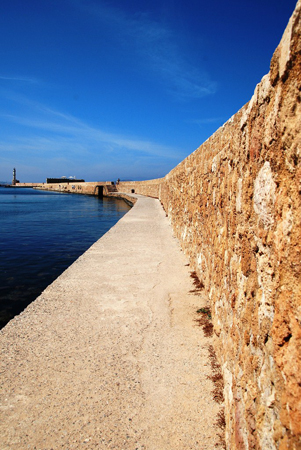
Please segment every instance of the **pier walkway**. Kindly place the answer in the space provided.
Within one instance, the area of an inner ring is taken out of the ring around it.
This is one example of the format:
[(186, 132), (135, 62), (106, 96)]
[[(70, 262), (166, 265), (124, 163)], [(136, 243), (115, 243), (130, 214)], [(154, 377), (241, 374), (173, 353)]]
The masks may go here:
[(86, 252), (53, 283), (20, 315), (14, 318), (0, 333), (1, 368), (0, 381), (0, 450), (100, 449), (153, 450), (219, 449), (218, 435), (221, 431), (213, 425), (222, 406), (213, 400), (212, 370), (208, 350), (212, 338), (205, 337), (202, 329), (196, 322), (198, 308), (205, 306), (205, 301), (200, 294), (190, 292), (194, 287), (189, 267), (158, 200), (140, 196), (135, 206), (105, 235)]

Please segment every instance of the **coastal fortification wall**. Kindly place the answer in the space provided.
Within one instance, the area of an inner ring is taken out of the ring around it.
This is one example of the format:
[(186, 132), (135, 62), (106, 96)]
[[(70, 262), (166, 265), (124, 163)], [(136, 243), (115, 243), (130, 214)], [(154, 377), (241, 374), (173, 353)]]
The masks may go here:
[(173, 228), (190, 260), (192, 269), (196, 271), (208, 297), (216, 338), (216, 345), (225, 381), (226, 435), (227, 449), (301, 449), (301, 193), (301, 27), (300, 14), (301, 4), (300, 0), (271, 62), (270, 71), (257, 86), (250, 102), (245, 106), (199, 148), (167, 175), (161, 184), (159, 196), (170, 219)]
[(151, 197), (155, 198), (159, 198), (160, 186), (164, 180), (162, 177), (158, 179), (149, 180), (143, 181), (138, 181), (120, 182), (117, 186), (118, 192), (130, 193), (134, 193)]
[(159, 194), (160, 186), (164, 180), (164, 178), (142, 181), (112, 182), (113, 181), (86, 182), (78, 182), (78, 183), (70, 181), (66, 182), (63, 179), (61, 183), (17, 183), (14, 187), (32, 187), (44, 190), (73, 193), (91, 195), (98, 195), (98, 187), (103, 187), (103, 194), (106, 195), (116, 192), (128, 194), (134, 193), (155, 198), (159, 198)]
[(40, 185), (40, 183), (19, 183), (21, 182), (17, 183), (13, 186), (16, 187), (21, 187), (30, 188), (35, 187)]
[(81, 183), (64, 182), (60, 183), (45, 183), (41, 184), (38, 188), (52, 191), (65, 192), (80, 193), (90, 195), (95, 195), (95, 189), (96, 183)]
[[(73, 193), (89, 195), (98, 195), (98, 187), (104, 187), (104, 193), (107, 193), (111, 186), (113, 182), (83, 182), (73, 183), (71, 180), (70, 182), (54, 183), (41, 183), (34, 186), (39, 189), (53, 191), (69, 193)], [(18, 186), (22, 184), (19, 182)]]
[[(216, 349), (222, 368), (225, 383), (224, 387), (227, 449), (256, 449), (268, 450), (301, 449), (301, 202), (301, 0), (299, 0), (282, 39), (271, 60), (270, 71), (257, 86), (252, 99), (219, 130), (164, 178), (139, 182), (120, 182), (117, 186), (118, 191), (145, 195), (160, 199), (185, 253), (189, 256), (191, 269), (196, 271), (207, 295), (216, 337)], [(95, 195), (95, 188), (98, 183), (71, 183), (67, 186), (41, 185), (42, 188)]]

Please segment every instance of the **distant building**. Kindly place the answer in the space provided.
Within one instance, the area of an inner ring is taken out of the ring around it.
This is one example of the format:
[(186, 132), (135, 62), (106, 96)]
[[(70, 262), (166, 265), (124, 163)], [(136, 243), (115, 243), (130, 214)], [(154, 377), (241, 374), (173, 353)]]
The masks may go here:
[(12, 185), (17, 185), (15, 184), (19, 183), (19, 180), (16, 179), (16, 170), (14, 167), (13, 172), (13, 176)]
[(85, 182), (85, 180), (83, 179), (76, 179), (75, 177), (71, 177), (67, 178), (68, 177), (63, 177), (59, 178), (46, 178), (46, 182), (47, 184), (56, 183), (66, 183), (73, 182), (71, 183)]

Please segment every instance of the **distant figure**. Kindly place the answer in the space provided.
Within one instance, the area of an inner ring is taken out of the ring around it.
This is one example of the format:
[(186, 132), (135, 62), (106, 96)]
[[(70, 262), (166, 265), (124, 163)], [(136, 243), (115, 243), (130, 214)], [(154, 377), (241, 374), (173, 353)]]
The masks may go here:
[(120, 179), (118, 178), (117, 180), (117, 184), (119, 184), (120, 183)]

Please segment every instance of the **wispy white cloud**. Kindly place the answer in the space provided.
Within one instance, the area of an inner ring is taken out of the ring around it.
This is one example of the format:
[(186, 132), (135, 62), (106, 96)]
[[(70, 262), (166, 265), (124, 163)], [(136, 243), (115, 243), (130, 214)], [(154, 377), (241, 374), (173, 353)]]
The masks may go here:
[(203, 70), (188, 60), (187, 55), (181, 50), (177, 44), (177, 32), (167, 25), (154, 20), (146, 13), (142, 13), (130, 14), (101, 2), (95, 3), (82, 0), (72, 0), (73, 4), (91, 14), (93, 18), (99, 21), (103, 27), (110, 35), (119, 40), (120, 45), (124, 46), (130, 52), (135, 53), (138, 57), (138, 61), (158, 76), (163, 83), (167, 86), (167, 90), (182, 99), (189, 98), (201, 98), (215, 93), (217, 89), (217, 84), (211, 80), (208, 74)]
[(0, 80), (15, 82), (20, 82), (24, 83), (37, 84), (41, 82), (37, 79), (33, 77), (14, 76), (8, 76), (0, 75)]
[(135, 136), (126, 136), (116, 133), (110, 133), (97, 127), (92, 126), (73, 116), (50, 108), (45, 105), (30, 100), (25, 97), (20, 98), (17, 95), (15, 99), (30, 107), (30, 115), (0, 113), (0, 117), (8, 122), (17, 124), (23, 127), (22, 138), (11, 136), (2, 139), (1, 148), (6, 151), (19, 149), (33, 152), (42, 151), (51, 155), (55, 152), (62, 152), (80, 155), (84, 157), (91, 153), (95, 156), (95, 151), (99, 155), (103, 152), (117, 155), (124, 154), (131, 154), (148, 156), (158, 156), (175, 160), (182, 157), (182, 153), (180, 149), (161, 144)]

